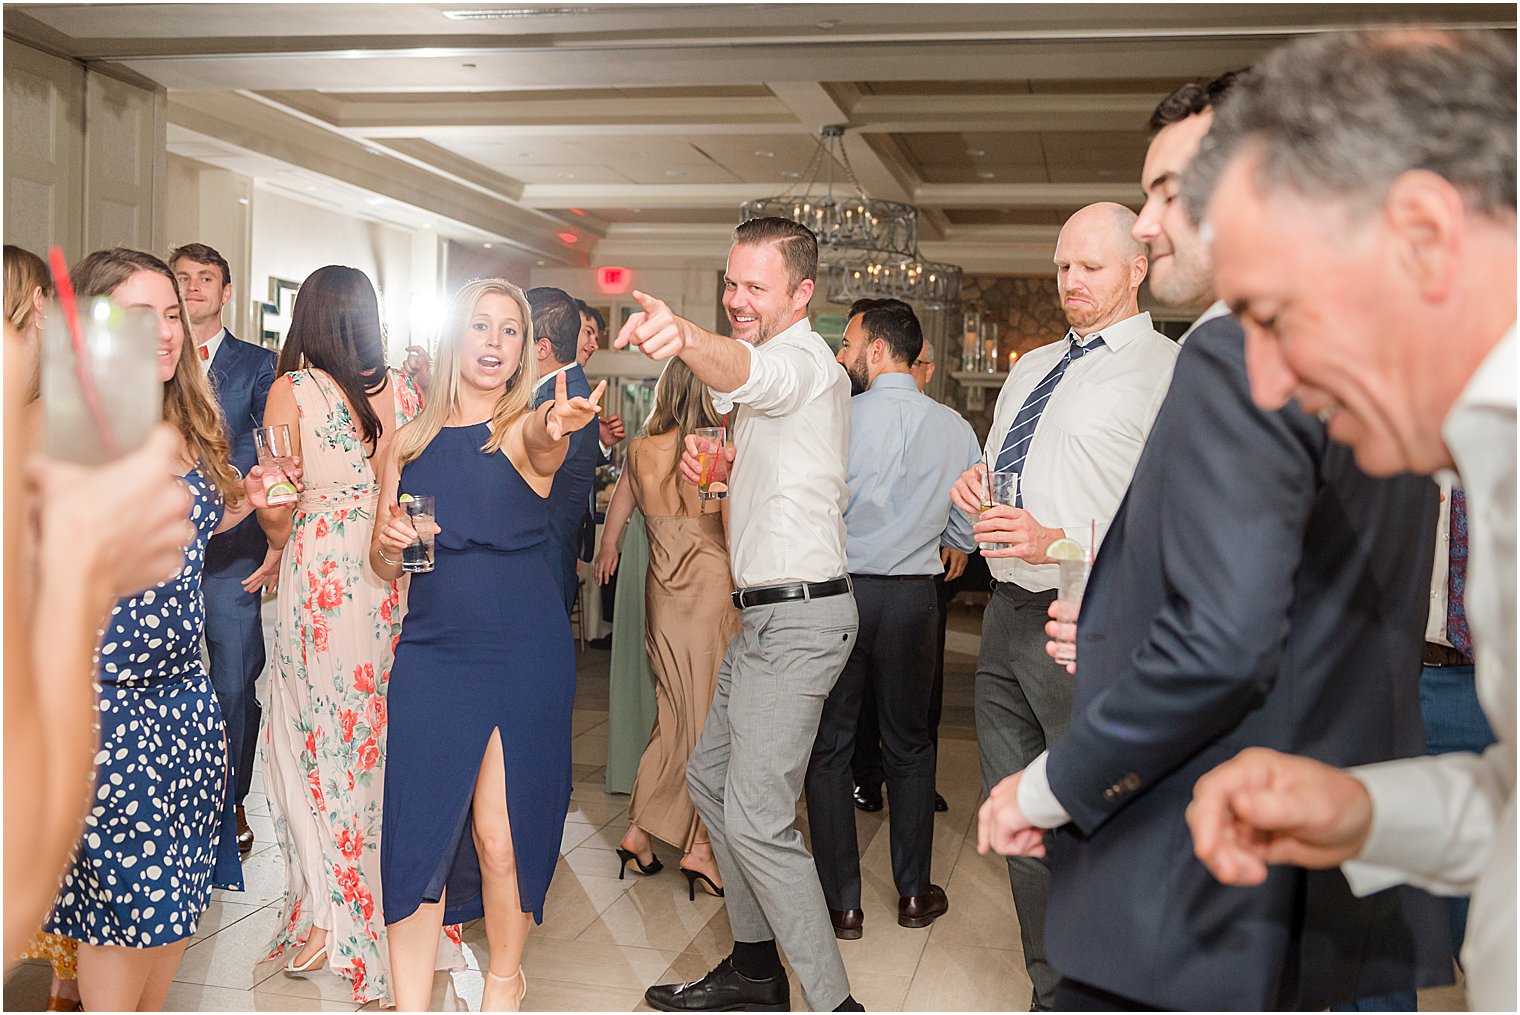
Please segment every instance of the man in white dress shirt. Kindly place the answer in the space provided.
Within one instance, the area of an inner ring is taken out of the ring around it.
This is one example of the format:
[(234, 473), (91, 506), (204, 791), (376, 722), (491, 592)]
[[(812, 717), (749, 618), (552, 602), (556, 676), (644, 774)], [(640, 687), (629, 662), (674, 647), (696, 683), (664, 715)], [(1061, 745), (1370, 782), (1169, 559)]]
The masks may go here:
[(1465, 602), (1476, 660), (1478, 695), (1499, 742), (1480, 755), (1456, 753), (1343, 769), (1263, 749), (1246, 750), (1197, 781), (1189, 817), (1196, 854), (1226, 884), (1260, 884), (1270, 863), (1341, 868), (1355, 891), (1369, 894), (1403, 881), (1445, 894), (1473, 896), (1462, 958), (1472, 1010), (1515, 1010), (1516, 376), (1516, 62), (1512, 40), (1483, 34), (1404, 30), (1307, 38), (1267, 57), (1248, 88), (1224, 102), (1183, 189), (1212, 232), (1218, 289), (1244, 323), (1253, 396), (1260, 407), (1277, 408), (1291, 398), (1328, 418), (1330, 436), (1353, 447), (1359, 464), (1370, 473), (1456, 473), (1465, 489), (1471, 551)]
[[(795, 824), (795, 810), (825, 700), (851, 653), (858, 622), (845, 556), (850, 396), (850, 379), (806, 317), (817, 267), (817, 241), (808, 229), (790, 220), (766, 217), (739, 225), (728, 260), (723, 301), (734, 339), (712, 334), (673, 314), (663, 302), (635, 291), (644, 312), (634, 314), (617, 335), (615, 348), (636, 345), (655, 360), (678, 355), (711, 390), (714, 407), (729, 420), (735, 443), (728, 495), (730, 556), (742, 626), (720, 665), (713, 704), (687, 769), (688, 787), (709, 832), (722, 877), (735, 951), (702, 979), (690, 983), (652, 986), (645, 994), (651, 1006), (664, 1011), (788, 1010), (791, 992), (776, 946), (785, 950), (812, 1011), (862, 1010), (852, 996), (814, 863)], [(695, 452), (689, 436), (682, 474), (696, 482)]]
[[(1072, 704), (1071, 677), (1044, 653), (1046, 612), (1055, 595), (1059, 569), (1045, 551), (1058, 538), (1072, 538), (1091, 553), (1094, 533), (1101, 539), (1124, 494), (1170, 380), (1178, 346), (1152, 327), (1150, 315), (1138, 311), (1137, 292), (1147, 270), (1146, 248), (1130, 235), (1137, 215), (1120, 205), (1101, 202), (1078, 211), (1062, 227), (1055, 253), (1058, 289), (1070, 330), (1063, 339), (1020, 356), (998, 399), (984, 457), (996, 470), (1020, 473), (1020, 497), (1017, 506), (996, 506), (982, 513), (976, 531), (980, 542), (1002, 547), (983, 551), (996, 586), (986, 611), (976, 683), (975, 709), (984, 791), (1024, 768), (1068, 729)], [(1044, 858), (1009, 857), (1009, 873), (1036, 1010), (1051, 1008), (1058, 976), (1045, 956), (1043, 932), (1050, 877)], [(975, 513), (981, 502), (985, 469), (980, 463), (960, 476), (952, 495), (963, 510)]]

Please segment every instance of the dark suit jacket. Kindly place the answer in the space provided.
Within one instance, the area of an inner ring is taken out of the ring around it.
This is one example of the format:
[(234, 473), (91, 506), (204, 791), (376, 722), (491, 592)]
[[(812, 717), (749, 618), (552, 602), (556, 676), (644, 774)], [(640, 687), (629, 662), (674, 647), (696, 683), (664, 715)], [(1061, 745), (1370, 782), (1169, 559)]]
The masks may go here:
[(1355, 901), (1340, 872), (1275, 867), (1259, 888), (1224, 887), (1196, 860), (1184, 815), (1196, 779), (1245, 747), (1257, 744), (1345, 766), (1425, 753), (1417, 691), (1438, 495), (1428, 478), (1371, 479), (1357, 469), (1348, 448), (1329, 442), (1324, 425), (1295, 407), (1264, 414), (1250, 402), (1240, 327), (1229, 317), (1197, 328), (1181, 352), (1168, 394), (1098, 558), (1082, 606), (1073, 719), (1069, 734), (1051, 749), (1047, 770), (1051, 787), (1074, 820), (1054, 836), (1047, 942), (1050, 961), (1064, 975), (1157, 1007), (1181, 1009), (1321, 1009), (1330, 1004), (1450, 980), (1449, 933), (1437, 899), (1402, 887)]
[[(233, 464), (244, 474), (258, 462), (252, 435), (255, 428), (262, 426), (268, 393), (275, 378), (276, 357), (272, 351), (235, 339), (229, 330), (211, 363), (210, 378), (223, 415), (224, 427), (231, 445)], [(209, 577), (246, 577), (262, 563), (269, 546), (255, 516), (251, 515), (235, 528), (212, 539), (207, 547), (206, 572)]]
[[(565, 461), (555, 475), (551, 491), (549, 521), (551, 557), (566, 584), (567, 610), (574, 598), (576, 560), (580, 555), (581, 531), (588, 510), (597, 467), (601, 459), (598, 428), (594, 421), (572, 434)], [(588, 397), (592, 390), (580, 364), (572, 364), (566, 371), (566, 390), (569, 397)], [(554, 398), (555, 381), (541, 381), (535, 400), (535, 407)]]

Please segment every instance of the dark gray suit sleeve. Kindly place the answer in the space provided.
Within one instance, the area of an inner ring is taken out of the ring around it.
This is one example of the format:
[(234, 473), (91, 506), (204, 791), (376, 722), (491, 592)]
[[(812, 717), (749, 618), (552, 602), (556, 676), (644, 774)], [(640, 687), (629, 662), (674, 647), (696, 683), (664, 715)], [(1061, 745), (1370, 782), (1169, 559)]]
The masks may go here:
[[(1267, 693), (1277, 673), (1306, 523), (1313, 505), (1324, 429), (1293, 406), (1279, 413), (1263, 413), (1250, 402), (1240, 333), (1196, 333), (1179, 357), (1171, 390), (1150, 440), (1163, 440), (1150, 467), (1164, 470), (1154, 519), (1131, 516), (1127, 523), (1158, 525), (1166, 600), (1121, 675), (1074, 717), (1068, 736), (1052, 747), (1046, 768), (1051, 788), (1080, 831), (1088, 833), (1232, 727)], [(1126, 792), (1104, 794), (1119, 782)]]

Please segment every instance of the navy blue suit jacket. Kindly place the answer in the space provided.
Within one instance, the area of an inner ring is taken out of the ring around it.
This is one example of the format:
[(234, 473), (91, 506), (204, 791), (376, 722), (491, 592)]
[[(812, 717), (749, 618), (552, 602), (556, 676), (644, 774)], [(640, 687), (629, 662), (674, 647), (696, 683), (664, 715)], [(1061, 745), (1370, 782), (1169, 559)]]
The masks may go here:
[[(258, 462), (252, 431), (262, 425), (268, 394), (275, 377), (276, 356), (272, 351), (234, 338), (228, 331), (211, 363), (209, 376), (222, 411), (224, 425), (231, 447), (233, 463), (243, 475)], [(246, 577), (262, 563), (268, 548), (266, 539), (255, 516), (251, 515), (232, 530), (213, 537), (207, 547), (206, 572), (209, 577)]]
[(1345, 766), (1425, 753), (1418, 690), (1437, 497), (1434, 484), (1421, 477), (1370, 479), (1357, 468), (1348, 448), (1330, 442), (1324, 425), (1292, 405), (1277, 413), (1260, 412), (1250, 401), (1240, 326), (1221, 317), (1196, 329), (1179, 356), (1171, 386), (1097, 560), (1082, 606), (1072, 725), (1047, 759), (1048, 782), (1073, 820), (1054, 836), (1046, 938), (1050, 961), (1064, 975), (1149, 1005), (1172, 1009), (1317, 1010), (1336, 1003), (1450, 980), (1449, 933), (1438, 899), (1406, 887), (1355, 900), (1340, 872), (1274, 867), (1258, 888), (1224, 887), (1195, 858), (1184, 814), (1196, 779), (1247, 746), (1260, 745)]
[[(550, 495), (549, 520), (551, 560), (566, 583), (565, 594), (567, 610), (574, 600), (576, 560), (581, 556), (580, 547), (582, 526), (588, 511), (597, 468), (601, 460), (597, 422), (593, 421), (571, 435), (565, 461), (555, 475)], [(565, 371), (567, 397), (589, 397), (592, 389), (580, 364), (573, 364)], [(535, 398), (535, 407), (554, 399), (555, 379), (542, 380)]]

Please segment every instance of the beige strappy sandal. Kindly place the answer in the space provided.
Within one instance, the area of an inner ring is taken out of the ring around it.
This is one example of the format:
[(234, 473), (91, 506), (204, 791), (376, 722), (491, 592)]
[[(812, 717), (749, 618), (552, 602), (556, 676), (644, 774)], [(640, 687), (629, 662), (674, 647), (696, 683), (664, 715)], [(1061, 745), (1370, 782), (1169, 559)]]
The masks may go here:
[(504, 984), (516, 980), (520, 980), (520, 986), (517, 997), (519, 1008), (527, 991), (527, 982), (525, 973), (520, 964), (518, 971), (509, 977), (502, 977), (487, 969), (486, 975), (492, 982)]

